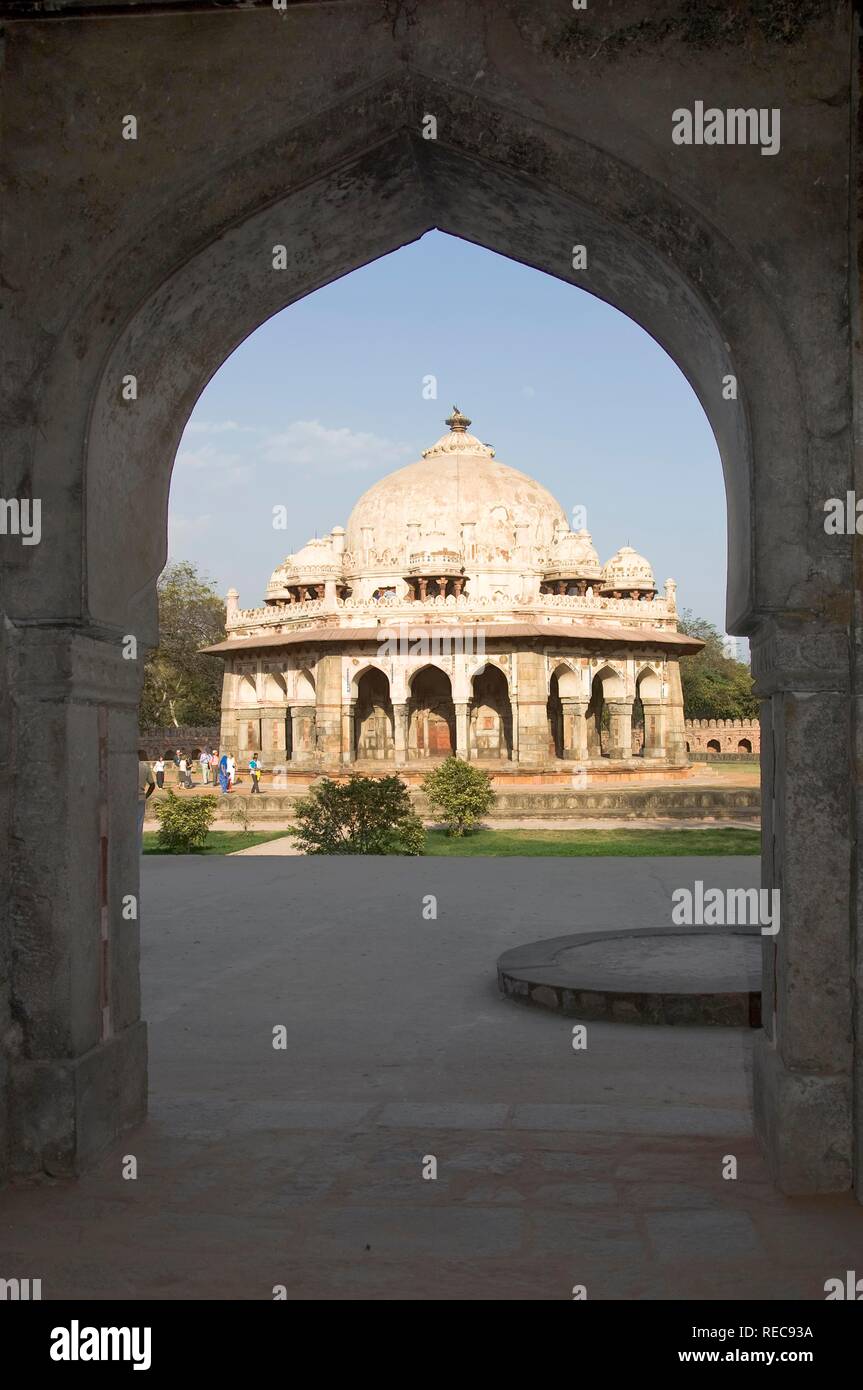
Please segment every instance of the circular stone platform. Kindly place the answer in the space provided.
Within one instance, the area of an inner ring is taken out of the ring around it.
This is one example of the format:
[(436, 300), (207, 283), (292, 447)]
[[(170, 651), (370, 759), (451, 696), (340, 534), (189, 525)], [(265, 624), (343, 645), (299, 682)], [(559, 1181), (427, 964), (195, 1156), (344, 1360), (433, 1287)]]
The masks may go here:
[(683, 929), (648, 929), (556, 937), (506, 951), (497, 963), (499, 989), (508, 997), (588, 1021), (611, 1021), (643, 1024), (761, 1026), (761, 936), (758, 928)]

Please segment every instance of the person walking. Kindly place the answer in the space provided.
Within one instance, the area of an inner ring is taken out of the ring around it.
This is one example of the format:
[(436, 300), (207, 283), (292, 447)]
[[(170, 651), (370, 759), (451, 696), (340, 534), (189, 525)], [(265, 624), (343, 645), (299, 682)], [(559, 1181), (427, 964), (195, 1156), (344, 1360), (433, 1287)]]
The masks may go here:
[(202, 749), (198, 760), (200, 765), (202, 777), (202, 781), (204, 785), (209, 785), (210, 779), (210, 754), (206, 749)]
[(164, 788), (165, 760), (160, 754), (152, 765), (155, 776), (156, 784), (157, 788), (161, 790)]
[(236, 779), (236, 762), (233, 756), (228, 753), (227, 760), (227, 767), (229, 783), (229, 790), (232, 790)]
[(152, 769), (149, 763), (146, 750), (138, 749), (138, 788), (137, 811), (137, 838), (140, 853), (143, 845), (143, 832), (146, 802), (152, 794), (155, 788), (155, 783)]
[(251, 794), (260, 794), (260, 778), (262, 766), (256, 754), (253, 754), (249, 762), (249, 768), (251, 780)]
[(218, 750), (214, 748), (210, 755), (209, 764), (212, 777), (212, 781), (215, 788), (219, 783), (219, 754)]
[(185, 754), (181, 753), (179, 761), (179, 772), (180, 784), (187, 789), (191, 789), (192, 785), (189, 767), (189, 762)]
[(230, 790), (230, 784), (228, 768), (228, 757), (226, 753), (222, 757), (219, 763), (219, 783), (223, 794), (227, 794)]

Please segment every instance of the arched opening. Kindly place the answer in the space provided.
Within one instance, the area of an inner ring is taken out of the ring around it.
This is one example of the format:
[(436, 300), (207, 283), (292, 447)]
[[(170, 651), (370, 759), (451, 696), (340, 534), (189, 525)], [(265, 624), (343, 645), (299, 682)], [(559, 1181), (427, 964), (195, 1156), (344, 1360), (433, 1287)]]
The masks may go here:
[(655, 671), (649, 667), (643, 669), (637, 677), (632, 717), (632, 742), (633, 754), (646, 758), (661, 758), (665, 756), (664, 719), (662, 704), (662, 682)]
[(712, 739), (707, 742), (706, 749), (718, 755), (721, 751), (720, 742), (716, 739)]
[(471, 684), (472, 694), (469, 711), (469, 745), (471, 758), (496, 761), (512, 759), (512, 713), (507, 678), (499, 667), (490, 663), (473, 676)]
[(581, 673), (564, 663), (556, 667), (550, 678), (547, 711), (550, 752), (558, 759), (584, 758), (587, 752), (585, 740), (585, 717), (587, 705)]
[(354, 721), (355, 756), (358, 761), (365, 760), (376, 762), (391, 761), (394, 757), (394, 719), (389, 680), (383, 671), (370, 667), (355, 680), (357, 694)]
[(737, 750), (739, 753), (752, 754), (752, 742), (748, 739), (744, 738), (739, 741), (737, 746)]
[[(724, 462), (729, 507), (728, 629), (757, 634), (764, 657), (765, 698), (777, 723), (778, 777), (770, 763), (765, 808), (771, 817), (765, 841), (766, 885), (782, 886), (784, 930), (765, 952), (770, 993), (762, 1111), (770, 1111), (769, 1134), (781, 1137), (784, 1114), (804, 1094), (807, 1068), (819, 1077), (820, 1113), (843, 1113), (834, 1099), (846, 1075), (804, 1040), (820, 1033), (802, 1015), (819, 1007), (839, 951), (798, 953), (804, 978), (795, 977), (793, 1009), (786, 986), (795, 945), (811, 924), (811, 899), (830, 904), (818, 926), (834, 942), (848, 933), (848, 896), (833, 889), (847, 869), (848, 831), (838, 842), (834, 861), (813, 881), (803, 842), (784, 801), (806, 788), (812, 814), (828, 818), (833, 794), (819, 779), (814, 741), (796, 715), (811, 695), (792, 682), (802, 668), (815, 681), (830, 653), (829, 693), (846, 688), (835, 676), (845, 660), (843, 642), (825, 630), (823, 650), (798, 633), (800, 612), (823, 613), (810, 576), (818, 575), (808, 492), (790, 460), (808, 460), (822, 469), (840, 468), (827, 454), (816, 394), (801, 390), (806, 344), (795, 342), (795, 304), (781, 302), (769, 251), (708, 194), (694, 161), (669, 159), (670, 145), (639, 140), (637, 156), (626, 123), (614, 115), (601, 142), (579, 138), (582, 113), (567, 106), (566, 85), (545, 56), (552, 78), (545, 110), (539, 89), (497, 105), (484, 94), (426, 79), (434, 51), (419, 41), (419, 64), (395, 82), (377, 50), (370, 82), (383, 70), (377, 101), (365, 91), (360, 105), (347, 81), (327, 92), (325, 101), (313, 87), (276, 131), (244, 127), (243, 84), (226, 93), (223, 139), (205, 176), (188, 177), (178, 154), (178, 196), (142, 207), (127, 199), (111, 243), (83, 292), (84, 277), (68, 276), (77, 299), (59, 303), (53, 338), (45, 331), (37, 410), (21, 412), (21, 455), (42, 496), (54, 540), (12, 575), (8, 604), (34, 644), (61, 613), (73, 640), (95, 631), (104, 649), (112, 634), (137, 633), (142, 644), (156, 640), (153, 586), (165, 558), (165, 518), (171, 459), (193, 402), (213, 370), (253, 327), (313, 289), (437, 226), (578, 284), (623, 309), (675, 357), (709, 413)], [(27, 981), (37, 999), (61, 998), (54, 982), (80, 968), (80, 986), (70, 1004), (64, 996), (42, 1031), (49, 1038), (74, 1038), (140, 1084), (116, 1124), (141, 1116), (143, 1033), (136, 1006), (137, 932), (105, 903), (106, 941), (117, 943), (114, 974), (100, 981), (107, 953), (92, 949), (91, 927), (99, 908), (80, 894), (80, 904), (65, 920), (60, 887), (49, 889), (63, 949)], [(100, 747), (109, 746), (108, 778), (92, 777), (87, 825), (99, 824), (98, 786), (107, 787), (109, 838), (76, 842), (84, 882), (97, 884), (100, 864), (125, 893), (136, 893), (138, 869), (127, 845), (133, 743), (131, 677), (120, 661), (100, 675), (100, 718), (115, 721), (116, 737), (106, 743), (100, 726), (86, 748), (96, 767)], [(16, 886), (40, 882), (40, 865), (52, 859), (21, 836), (12, 837)], [(415, 110), (433, 109), (447, 138), (427, 142), (416, 135)], [(569, 257), (574, 228), (591, 251), (584, 273), (572, 271)], [(136, 407), (122, 399), (119, 387), (131, 364), (142, 389)], [(81, 733), (56, 741), (70, 769), (81, 758)], [(50, 826), (58, 862), (69, 825), (64, 807)], [(55, 459), (85, 460), (81, 477), (69, 471), (55, 484)], [(836, 561), (831, 583), (850, 593), (848, 565)], [(86, 1021), (68, 1025), (79, 1000), (91, 1001)], [(290, 248), (285, 269), (275, 270), (270, 248)], [(519, 40), (515, 30), (500, 47), (510, 63)], [(844, 748), (838, 705), (836, 719), (825, 720)], [(836, 1033), (852, 1037), (849, 1017), (837, 1018)], [(345, 91), (343, 108), (333, 107), (332, 90)], [(790, 635), (781, 624), (785, 610), (797, 626)], [(34, 576), (45, 580), (37, 609)], [(68, 662), (71, 696), (79, 679)], [(807, 1172), (828, 1167), (815, 1155)]]
[(408, 706), (408, 756), (419, 759), (444, 758), (456, 751), (456, 719), (450, 678), (445, 671), (433, 666), (425, 666), (411, 678)]
[(617, 671), (607, 665), (595, 674), (591, 686), (591, 694), (586, 713), (588, 756), (595, 758), (604, 757), (616, 759), (629, 756), (631, 749), (631, 705), (625, 705), (625, 688), (623, 679)]

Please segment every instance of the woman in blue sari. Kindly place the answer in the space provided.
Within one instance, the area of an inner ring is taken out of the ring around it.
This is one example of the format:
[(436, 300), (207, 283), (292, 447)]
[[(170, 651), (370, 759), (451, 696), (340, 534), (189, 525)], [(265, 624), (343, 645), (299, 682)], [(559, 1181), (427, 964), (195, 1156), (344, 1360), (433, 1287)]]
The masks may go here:
[(227, 793), (229, 789), (228, 764), (228, 758), (226, 753), (220, 758), (218, 776), (222, 793)]

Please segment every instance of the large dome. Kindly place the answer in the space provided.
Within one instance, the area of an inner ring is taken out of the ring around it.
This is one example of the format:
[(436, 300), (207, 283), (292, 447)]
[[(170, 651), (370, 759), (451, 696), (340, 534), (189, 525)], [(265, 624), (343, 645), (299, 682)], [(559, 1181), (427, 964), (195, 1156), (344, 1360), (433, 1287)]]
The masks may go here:
[(357, 502), (347, 524), (345, 565), (348, 572), (361, 570), (371, 559), (385, 561), (404, 555), (449, 552), (493, 564), (517, 563), (516, 550), (547, 548), (561, 529), (569, 529), (565, 513), (553, 496), (534, 479), (495, 460), (494, 450), (466, 431), (471, 422), (455, 408), (446, 422), (450, 429), (435, 445), (424, 451), (422, 459), (391, 474), (374, 484)]

